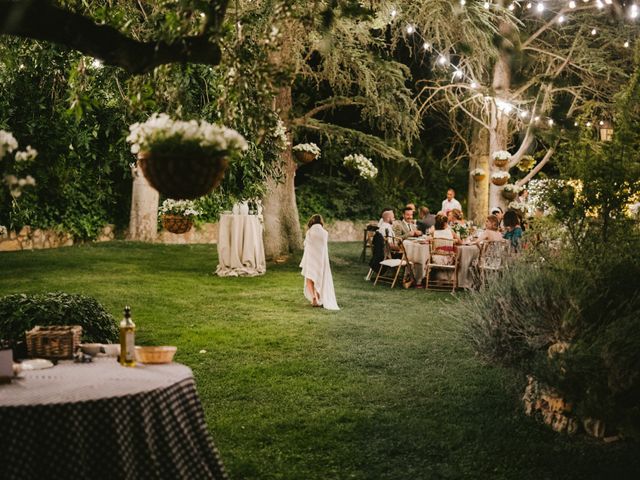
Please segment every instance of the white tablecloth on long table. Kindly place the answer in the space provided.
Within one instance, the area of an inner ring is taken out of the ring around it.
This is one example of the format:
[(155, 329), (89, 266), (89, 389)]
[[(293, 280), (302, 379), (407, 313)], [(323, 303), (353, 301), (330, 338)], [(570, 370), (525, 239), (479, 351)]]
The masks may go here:
[(261, 275), (266, 272), (266, 265), (262, 234), (262, 226), (257, 215), (243, 215), (223, 214), (220, 219), (219, 226), (219, 236), (217, 246), (219, 262), (215, 273), (220, 276), (252, 276)]
[(474, 275), (475, 267), (474, 263), (478, 259), (480, 250), (478, 246), (474, 245), (459, 245), (457, 248), (458, 268), (457, 277), (457, 288), (472, 289), (474, 286)]
[(420, 284), (424, 278), (425, 274), (425, 266), (429, 258), (429, 246), (428, 244), (413, 240), (405, 240), (403, 243), (407, 256), (408, 260), (413, 263), (413, 270), (415, 278), (417, 284)]

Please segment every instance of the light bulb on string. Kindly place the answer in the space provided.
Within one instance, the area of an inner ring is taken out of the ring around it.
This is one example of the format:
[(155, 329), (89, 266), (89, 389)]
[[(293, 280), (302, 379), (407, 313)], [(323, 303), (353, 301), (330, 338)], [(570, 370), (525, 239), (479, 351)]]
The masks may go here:
[(600, 120), (599, 123), (600, 126), (603, 126), (604, 125), (604, 121), (602, 120)]
[(630, 44), (631, 43), (627, 40), (628, 41), (625, 41), (623, 45), (625, 49), (626, 48), (629, 48)]
[(578, 127), (577, 126), (579, 125), (577, 121), (575, 123), (574, 121), (574, 126)]
[(554, 122), (554, 120), (553, 119), (549, 119), (547, 122), (548, 126), (551, 126), (549, 127), (553, 126)]
[(515, 4), (513, 3), (511, 3), (508, 7), (509, 10), (511, 11), (515, 10)]
[(415, 29), (413, 25), (408, 25), (406, 28), (406, 30), (407, 34), (411, 35), (412, 34), (415, 32)]
[(613, 3), (612, 0), (604, 0), (607, 5), (611, 5)]
[(544, 3), (540, 2), (539, 2), (536, 7), (537, 12), (542, 13), (545, 9)]
[(635, 19), (638, 17), (638, 9), (637, 5), (633, 4), (632, 3), (630, 10), (630, 15), (629, 13), (630, 18)]
[(393, 9), (392, 9), (390, 13), (390, 15), (392, 19), (396, 17), (397, 15), (397, 10)]
[(595, 36), (597, 33), (597, 29), (593, 28), (591, 31), (591, 35)]
[(456, 68), (452, 76), (453, 79), (459, 79), (463, 78), (464, 75), (462, 71), (461, 70)]
[(466, 0), (460, 0), (460, 4), (461, 6), (465, 6), (466, 4)]
[(442, 66), (445, 66), (448, 62), (447, 58), (444, 55), (440, 54), (437, 60), (437, 63)]
[(591, 127), (592, 125), (592, 124), (589, 120), (586, 124), (587, 127)]
[(569, 8), (574, 9), (576, 8), (576, 4), (575, 1), (571, 0), (569, 3)]
[(565, 19), (564, 15), (560, 15), (560, 17), (558, 19), (558, 23), (560, 23), (561, 24), (565, 22), (566, 18)]
[(470, 86), (472, 89), (476, 89), (480, 86), (479, 85), (476, 81), (472, 81), (470, 84)]
[(535, 116), (534, 118), (534, 122), (538, 122), (540, 119), (540, 117), (539, 116)]
[(484, 8), (486, 9), (490, 9), (490, 4), (491, 6), (490, 2), (484, 2)]
[(426, 52), (427, 51), (431, 49), (431, 44), (428, 42), (424, 42), (423, 44), (423, 48)]
[(523, 118), (523, 119), (528, 117), (529, 116), (529, 112), (525, 110), (520, 113), (520, 117)]
[(532, 3), (530, 2), (529, 2), (526, 4), (526, 8), (529, 9), (533, 8), (532, 7)]
[(596, 0), (596, 7), (599, 9), (603, 9), (604, 7), (604, 5), (601, 0)]

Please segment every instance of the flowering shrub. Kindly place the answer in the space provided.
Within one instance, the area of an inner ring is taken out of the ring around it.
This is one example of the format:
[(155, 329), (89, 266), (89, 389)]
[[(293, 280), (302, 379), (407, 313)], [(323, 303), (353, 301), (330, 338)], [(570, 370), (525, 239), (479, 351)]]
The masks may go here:
[(198, 151), (204, 154), (230, 154), (247, 150), (248, 145), (244, 137), (235, 130), (203, 121), (199, 122), (195, 120), (187, 121), (172, 120), (167, 114), (160, 114), (154, 113), (146, 122), (133, 124), (129, 127), (130, 131), (127, 141), (132, 144), (130, 151), (134, 154), (145, 151), (171, 152)]
[(365, 179), (370, 180), (376, 177), (378, 170), (373, 164), (370, 159), (360, 154), (352, 154), (344, 157), (344, 165), (347, 167), (357, 171), (360, 176)]
[(196, 216), (200, 215), (200, 211), (197, 210), (194, 202), (189, 200), (179, 200), (167, 199), (160, 205), (159, 212), (162, 214), (183, 216), (187, 217), (192, 216)]
[(314, 143), (302, 143), (304, 144), (299, 144), (293, 147), (292, 151), (296, 151), (307, 152), (313, 154), (316, 158), (317, 159), (320, 157), (321, 153), (321, 149)]
[[(22, 188), (28, 186), (35, 186), (35, 180), (30, 174), (23, 178), (19, 178), (13, 174), (6, 174), (3, 179), (10, 191), (11, 196), (16, 199), (22, 195)], [(18, 148), (18, 143), (12, 133), (4, 130), (0, 130), (0, 161), (8, 153), (12, 152)], [(26, 150), (16, 152), (15, 157), (15, 162), (25, 162), (30, 161), (36, 158), (38, 152), (29, 145)]]
[(11, 152), (18, 148), (18, 144), (14, 136), (9, 132), (0, 129), (0, 159), (2, 159), (6, 154)]
[(484, 169), (480, 168), (474, 168), (470, 173), (472, 177), (481, 176), (487, 175)]
[(507, 160), (511, 159), (511, 155), (508, 151), (500, 150), (501, 151), (497, 151), (493, 152), (492, 156), (493, 160)]
[(278, 118), (276, 126), (272, 134), (276, 142), (276, 143), (280, 150), (286, 149), (289, 144), (289, 139), (287, 135), (287, 131), (284, 123), (282, 119)]
[(492, 173), (491, 178), (493, 179), (497, 179), (510, 178), (510, 174), (508, 172), (504, 171), (500, 171)]

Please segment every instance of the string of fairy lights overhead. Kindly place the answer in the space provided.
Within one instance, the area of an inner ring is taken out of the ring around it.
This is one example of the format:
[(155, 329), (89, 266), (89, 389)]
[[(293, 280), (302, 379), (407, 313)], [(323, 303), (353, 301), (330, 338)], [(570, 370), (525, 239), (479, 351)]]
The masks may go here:
[[(434, 55), (436, 65), (441, 68), (448, 68), (451, 72), (451, 81), (459, 83), (460, 88), (466, 88), (474, 91), (486, 101), (493, 101), (498, 111), (506, 115), (517, 115), (524, 122), (554, 127), (555, 122), (553, 118), (539, 114), (533, 109), (523, 108), (507, 100), (483, 94), (482, 91), (488, 91), (488, 89), (481, 86), (479, 82), (469, 74), (465, 72), (464, 68), (451, 62), (448, 53), (440, 50), (420, 33), (414, 24), (407, 22), (403, 26), (404, 30), (408, 36), (417, 37), (422, 44), (423, 51)], [(512, 12), (517, 9), (526, 10), (533, 10), (541, 16), (548, 12), (554, 15), (553, 21), (563, 24), (571, 20), (570, 12), (578, 8), (577, 1), (571, 0), (557, 10), (558, 6), (556, 1), (556, 9), (551, 8), (549, 1), (540, 0), (535, 2), (512, 1), (505, 9)], [(601, 11), (613, 5), (613, 0), (581, 0), (581, 10), (592, 5), (594, 9)], [(628, 19), (632, 21), (640, 18), (640, 8), (634, 3), (628, 6), (624, 2), (622, 6)], [(389, 14), (391, 24), (403, 22), (397, 9), (392, 7)], [(483, 7), (488, 10), (505, 8), (490, 1), (483, 1)], [(596, 123), (601, 127), (609, 122), (603, 119), (596, 122), (586, 121), (584, 126), (591, 127)], [(625, 48), (630, 48), (632, 43), (629, 38), (621, 45)], [(470, 0), (459, 0), (460, 6), (464, 8)], [(590, 32), (591, 36), (596, 36), (600, 33), (594, 27)], [(574, 122), (574, 126), (578, 126), (578, 122)]]

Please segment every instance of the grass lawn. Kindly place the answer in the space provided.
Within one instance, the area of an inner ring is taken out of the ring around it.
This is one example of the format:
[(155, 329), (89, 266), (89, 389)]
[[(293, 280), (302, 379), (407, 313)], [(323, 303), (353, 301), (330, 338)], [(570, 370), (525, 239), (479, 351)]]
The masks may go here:
[(308, 306), (302, 295), (303, 282), (295, 258), (283, 265), (269, 265), (266, 276), (255, 278), (218, 278), (212, 274), (217, 262), (215, 245), (169, 246), (117, 242), (52, 250), (0, 254), (0, 295), (22, 292), (64, 291), (95, 296), (119, 321), (124, 304), (131, 304), (140, 344), (178, 345), (177, 360), (193, 368), (210, 429), (233, 479), (445, 479), (456, 478), (569, 479), (640, 478), (639, 446), (623, 443), (604, 445), (582, 438), (570, 438), (556, 434), (523, 415), (518, 402), (524, 382), (506, 370), (480, 363), (462, 337), (461, 326), (466, 319), (450, 320), (443, 314), (455, 304), (452, 295), (372, 286), (363, 280), (367, 268), (358, 262), (359, 244), (332, 244), (330, 248), (340, 312), (329, 312)]

